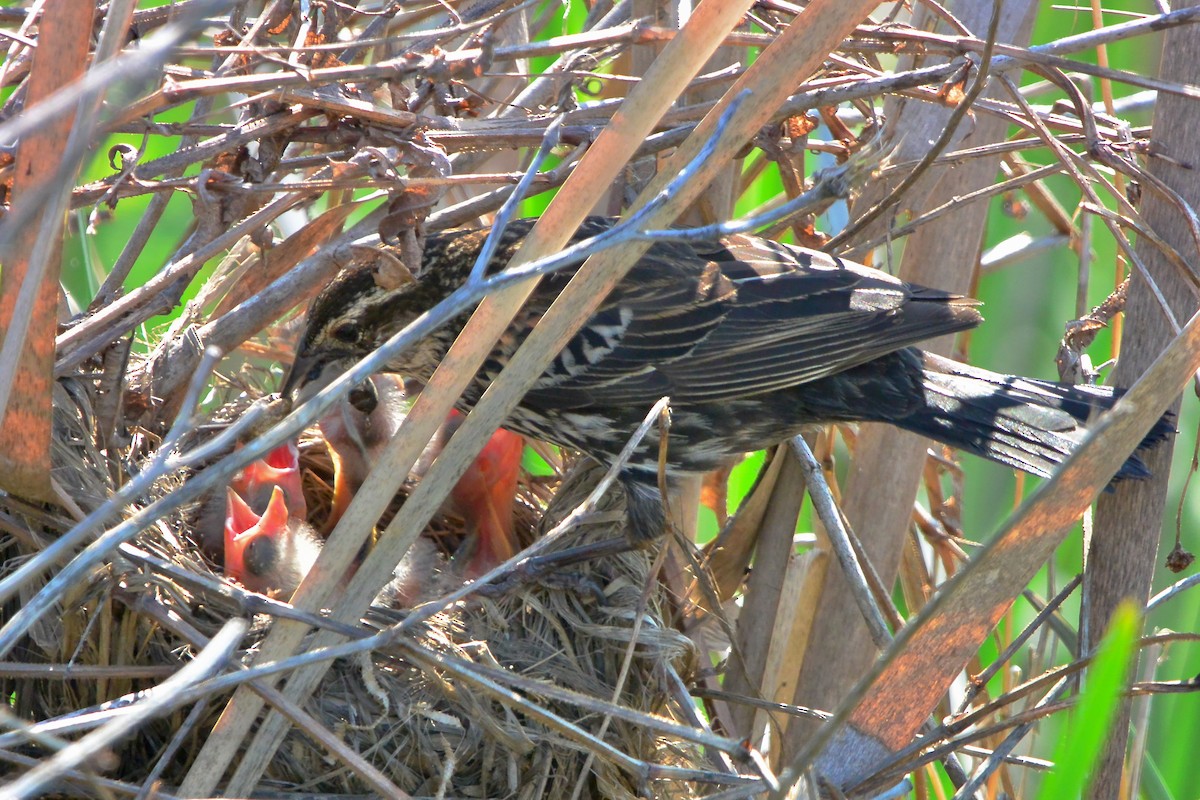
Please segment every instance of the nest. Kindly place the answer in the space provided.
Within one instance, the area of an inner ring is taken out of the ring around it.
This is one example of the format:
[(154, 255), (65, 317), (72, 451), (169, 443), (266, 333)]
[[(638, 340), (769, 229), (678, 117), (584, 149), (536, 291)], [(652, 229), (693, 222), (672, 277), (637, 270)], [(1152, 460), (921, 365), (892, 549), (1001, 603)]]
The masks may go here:
[[(645, 552), (633, 551), (577, 566), (552, 578), (517, 583), (507, 590), (450, 604), (368, 657), (336, 660), (306, 710), (404, 791), (419, 795), (539, 797), (583, 789), (583, 796), (621, 798), (647, 795), (647, 786), (587, 741), (591, 737), (638, 761), (699, 766), (700, 754), (687, 743), (668, 741), (645, 727), (563, 699), (560, 692), (538, 695), (537, 685), (572, 691), (597, 703), (615, 702), (628, 709), (672, 718), (677, 709), (670, 692), (670, 672), (690, 673), (695, 657), (691, 641), (667, 625), (666, 598), (651, 576), (652, 558)], [(17, 700), (17, 713), (44, 720), (111, 703), (161, 683), (229, 619), (255, 609), (253, 598), (227, 582), (194, 542), (194, 508), (142, 531), (131, 545), (99, 567), (63, 601), (63, 613), (36, 627), (19, 650), (20, 661), (69, 664), (81, 680), (36, 675), (0, 681), (0, 689)], [(168, 786), (180, 782), (216, 721), (226, 695), (213, 695), (200, 718), (189, 718), (187, 707), (143, 727), (113, 750), (102, 766), (106, 779), (140, 783), (153, 763)], [(293, 730), (270, 764), (262, 786), (278, 792), (362, 793), (371, 787), (359, 775), (336, 762), (305, 732)], [(117, 468), (100, 454), (80, 396), (64, 400), (57, 414), (58, 475), (98, 502), (110, 489)], [(542, 515), (538, 489), (525, 483), (517, 522), (526, 540), (555, 526), (590, 493), (603, 471), (584, 462), (565, 479)], [(556, 549), (624, 535), (624, 494), (617, 486), (577, 530), (557, 539)], [(249, 664), (269, 627), (269, 617), (260, 614), (239, 648), (239, 659)], [(365, 622), (380, 629), (403, 621), (412, 610), (374, 607)], [(320, 449), (308, 447), (305, 467), (324, 485)], [(450, 516), (431, 528), (444, 541), (462, 533)], [(506, 696), (487, 687), (510, 676), (524, 681)], [(686, 786), (659, 784), (664, 796), (688, 796)], [(3, 557), (17, 559), (26, 549), (10, 539)], [(41, 523), (49, 531), (67, 524), (42, 514)], [(550, 718), (577, 726), (580, 734), (569, 733)], [(172, 481), (160, 481), (155, 492), (170, 492)], [(47, 754), (32, 746), (26, 752), (35, 759)], [(32, 519), (36, 508), (19, 508)]]
[[(619, 704), (643, 712), (671, 715), (664, 664), (686, 671), (694, 659), (690, 640), (663, 625), (663, 598), (656, 593), (645, 607), (636, 647), (629, 649), (651, 563), (646, 553), (634, 552), (589, 566), (573, 580), (526, 584), (499, 597), (472, 600), (432, 617), (401, 649), (377, 653), (367, 677), (362, 663), (342, 663), (328, 689), (317, 699), (313, 711), (326, 720), (339, 720), (338, 733), (404, 789), (419, 795), (510, 796), (541, 786), (535, 797), (572, 792), (580, 779), (588, 789), (585, 796), (634, 798), (643, 789), (615, 764), (594, 758), (579, 743), (529, 714), (530, 708), (501, 701), (478, 685), (436, 667), (430, 657), (434, 654), (489, 670), (501, 670), (598, 699), (618, 698)], [(699, 754), (671, 746), (640, 726), (590, 713), (570, 704), (534, 695), (527, 702), (572, 722), (639, 760), (677, 762)], [(293, 733), (293, 747), (274, 764), (270, 776), (291, 787), (321, 773), (325, 755), (305, 746)], [(582, 501), (601, 473), (587, 466), (571, 478), (551, 506), (543, 523), (552, 525)], [(322, 791), (362, 791), (362, 785), (344, 771), (321, 778)], [(620, 534), (622, 523), (595, 525), (582, 537), (589, 540)]]

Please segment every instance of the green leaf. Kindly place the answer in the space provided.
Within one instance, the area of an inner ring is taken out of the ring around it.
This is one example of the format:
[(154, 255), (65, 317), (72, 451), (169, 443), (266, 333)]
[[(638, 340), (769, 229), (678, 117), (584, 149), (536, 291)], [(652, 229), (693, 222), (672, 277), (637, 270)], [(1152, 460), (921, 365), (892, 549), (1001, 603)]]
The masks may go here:
[[(1111, 732), (1110, 728), (1130, 671), (1140, 626), (1138, 612), (1132, 603), (1125, 602), (1114, 613), (1108, 630), (1087, 673), (1086, 684), (1068, 724), (1067, 731), (1057, 744), (1054, 757), (1055, 769), (1045, 778), (1038, 796), (1040, 800), (1067, 800), (1081, 797), (1088, 786), (1094, 769)], [(1116, 733), (1124, 738), (1123, 732)]]

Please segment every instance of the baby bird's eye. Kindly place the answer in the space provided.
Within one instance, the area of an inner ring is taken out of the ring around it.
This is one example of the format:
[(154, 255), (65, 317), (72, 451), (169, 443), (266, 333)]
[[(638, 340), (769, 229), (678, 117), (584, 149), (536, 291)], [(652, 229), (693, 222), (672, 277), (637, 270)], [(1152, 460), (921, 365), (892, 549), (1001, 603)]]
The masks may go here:
[(358, 344), (362, 338), (359, 326), (352, 322), (347, 321), (338, 324), (332, 328), (331, 333), (332, 337), (342, 343), (351, 345)]

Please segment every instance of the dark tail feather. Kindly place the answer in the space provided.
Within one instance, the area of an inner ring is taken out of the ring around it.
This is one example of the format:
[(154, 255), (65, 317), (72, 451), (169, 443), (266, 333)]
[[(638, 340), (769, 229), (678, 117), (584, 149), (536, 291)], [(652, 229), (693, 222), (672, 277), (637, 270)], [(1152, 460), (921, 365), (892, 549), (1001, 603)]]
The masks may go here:
[[(891, 420), (894, 424), (962, 450), (1040, 476), (1049, 476), (1085, 438), (1088, 419), (1113, 406), (1122, 391), (1107, 387), (1063, 384), (996, 374), (925, 353), (924, 381), (926, 404), (903, 418)], [(1140, 444), (1139, 449), (1153, 446), (1175, 431), (1172, 414), (1159, 420)], [(1130, 455), (1113, 480), (1147, 478), (1151, 473), (1136, 454)]]

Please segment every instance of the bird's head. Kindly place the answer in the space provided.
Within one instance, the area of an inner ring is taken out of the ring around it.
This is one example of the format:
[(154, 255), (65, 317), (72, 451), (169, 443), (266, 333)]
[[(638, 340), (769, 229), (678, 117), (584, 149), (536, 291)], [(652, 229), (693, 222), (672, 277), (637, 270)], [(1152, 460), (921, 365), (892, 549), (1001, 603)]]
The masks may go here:
[[(298, 344), (295, 359), (280, 392), (297, 405), (317, 393), (363, 357), (372, 352), (447, 296), (456, 285), (444, 279), (450, 276), (426, 276), (419, 280), (411, 278), (399, 281), (387, 273), (381, 261), (371, 265), (353, 268), (342, 273), (319, 294), (309, 308), (306, 328)], [(386, 371), (402, 373), (421, 380), (428, 380), (454, 336), (436, 333), (410, 347), (386, 367)]]
[(321, 550), (322, 542), (304, 520), (290, 515), (281, 488), (275, 486), (266, 508), (260, 517), (232, 488), (227, 489), (224, 560), (226, 575), (253, 591), (266, 594), (277, 593), (290, 596), (313, 566)]
[[(372, 263), (353, 267), (340, 274), (313, 302), (309, 309), (307, 327), (298, 345), (296, 358), (282, 390), (295, 405), (314, 395), (358, 361), (450, 295), (467, 281), (490, 231), (486, 228), (429, 234), (425, 242), (422, 265), (416, 277), (386, 248), (377, 249)], [(400, 373), (422, 381), (427, 381), (470, 314), (466, 313), (412, 346), (388, 364), (384, 371)], [(533, 220), (516, 220), (507, 227), (488, 268), (490, 273), (508, 263), (533, 224)]]

